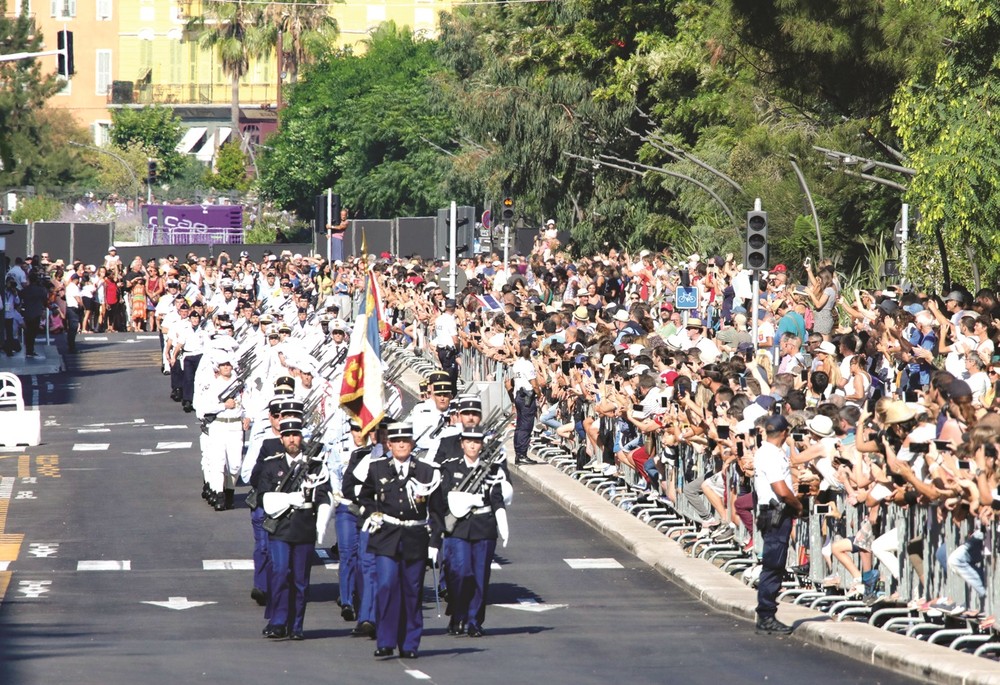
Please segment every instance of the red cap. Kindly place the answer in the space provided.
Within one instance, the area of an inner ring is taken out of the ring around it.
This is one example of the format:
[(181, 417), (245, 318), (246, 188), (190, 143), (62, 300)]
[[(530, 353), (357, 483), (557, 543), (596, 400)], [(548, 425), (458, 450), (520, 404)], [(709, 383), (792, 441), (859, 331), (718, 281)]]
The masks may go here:
[(787, 270), (785, 265), (783, 264), (777, 264), (770, 270), (774, 273), (785, 273)]
[(679, 375), (676, 371), (669, 370), (661, 374), (661, 378), (665, 381), (667, 385), (672, 387)]

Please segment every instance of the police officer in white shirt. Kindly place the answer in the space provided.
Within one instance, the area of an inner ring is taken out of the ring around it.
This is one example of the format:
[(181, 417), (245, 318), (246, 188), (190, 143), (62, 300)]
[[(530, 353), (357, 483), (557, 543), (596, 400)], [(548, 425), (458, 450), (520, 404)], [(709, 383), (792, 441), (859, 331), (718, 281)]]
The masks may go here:
[(512, 400), (516, 410), (516, 421), (513, 439), (516, 464), (528, 464), (536, 462), (528, 458), (527, 454), (537, 412), (537, 399), (541, 394), (541, 389), (534, 366), (531, 361), (531, 341), (521, 340), (518, 357), (511, 367), (511, 374), (506, 383), (508, 393)]
[(801, 515), (803, 506), (793, 490), (789, 457), (784, 447), (789, 433), (789, 424), (782, 415), (768, 417), (764, 424), (765, 440), (755, 454), (754, 463), (754, 485), (758, 506), (757, 526), (763, 537), (762, 571), (759, 578), (756, 632), (760, 634), (790, 634), (793, 628), (776, 620), (777, 600), (786, 566), (789, 540), (793, 519)]
[(437, 316), (434, 322), (434, 333), (433, 343), (437, 349), (438, 357), (443, 370), (448, 373), (452, 384), (452, 395), (458, 392), (457, 380), (459, 372), (458, 365), (458, 325), (455, 315), (456, 303), (454, 299), (448, 298), (445, 302), (445, 311)]

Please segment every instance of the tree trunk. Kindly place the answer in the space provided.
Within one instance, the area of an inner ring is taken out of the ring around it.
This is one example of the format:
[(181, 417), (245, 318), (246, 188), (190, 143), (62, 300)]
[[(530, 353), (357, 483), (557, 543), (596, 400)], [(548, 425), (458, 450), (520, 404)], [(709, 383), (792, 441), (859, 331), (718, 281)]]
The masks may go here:
[(232, 139), (238, 143), (242, 143), (242, 137), (239, 126), (240, 120), (239, 76), (235, 73), (232, 78), (232, 90), (231, 113)]

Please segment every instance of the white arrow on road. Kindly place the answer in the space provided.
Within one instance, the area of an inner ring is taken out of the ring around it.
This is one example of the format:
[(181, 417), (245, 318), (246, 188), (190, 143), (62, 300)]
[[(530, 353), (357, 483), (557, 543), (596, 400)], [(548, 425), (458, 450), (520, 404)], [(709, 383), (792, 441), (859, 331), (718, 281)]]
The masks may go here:
[(144, 456), (161, 454), (168, 453), (165, 451), (155, 451), (148, 448), (144, 448), (138, 452), (131, 452), (129, 451), (123, 452), (123, 454)]
[(555, 609), (568, 607), (564, 604), (542, 604), (531, 598), (519, 598), (517, 604), (497, 604), (493, 606), (523, 611), (538, 613), (549, 611)]
[(190, 601), (185, 597), (169, 597), (167, 601), (143, 601), (142, 603), (158, 606), (175, 610), (183, 610), (217, 603), (213, 601)]

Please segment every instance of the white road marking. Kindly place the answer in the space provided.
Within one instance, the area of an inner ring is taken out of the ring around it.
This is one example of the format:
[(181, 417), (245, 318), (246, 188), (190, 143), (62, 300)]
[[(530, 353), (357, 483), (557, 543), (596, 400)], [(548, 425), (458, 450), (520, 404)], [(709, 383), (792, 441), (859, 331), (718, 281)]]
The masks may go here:
[(33, 493), (33, 491), (27, 490), (22, 490), (17, 493), (15, 499), (28, 499), (32, 500), (37, 499)]
[(15, 481), (15, 477), (2, 477), (0, 480), (0, 499), (10, 499), (12, 494)]
[(132, 452), (128, 451), (122, 453), (124, 454), (137, 455), (143, 456), (162, 454), (168, 453), (165, 451), (155, 451), (148, 448), (144, 448), (138, 452)]
[(131, 339), (122, 339), (118, 340), (115, 340), (111, 342), (122, 344), (134, 344), (138, 342), (137, 340)]
[(138, 340), (159, 340), (159, 336), (157, 335), (137, 335), (136, 338)]
[(58, 551), (59, 543), (30, 543), (28, 552), (31, 556), (39, 558), (46, 558), (55, 557)]
[(181, 610), (213, 604), (217, 603), (213, 601), (190, 601), (185, 597), (169, 597), (167, 601), (142, 601), (142, 603), (158, 606), (175, 610)]
[(569, 605), (563, 604), (543, 604), (534, 599), (528, 598), (520, 598), (516, 604), (497, 604), (492, 606), (536, 613), (540, 613), (549, 611), (555, 609), (564, 608)]
[(82, 340), (89, 341), (108, 341), (108, 337), (104, 336), (87, 336)]
[(36, 598), (40, 597), (45, 593), (49, 592), (49, 587), (53, 581), (39, 580), (26, 580), (20, 581), (18, 591), (24, 594), (26, 598)]
[(80, 428), (76, 431), (81, 434), (86, 433), (106, 433), (111, 432), (111, 428)]
[(497, 570), (501, 570), (501, 567), (502, 568), (500, 564), (495, 561), (491, 563), (491, 570), (495, 571)]
[(130, 560), (83, 560), (78, 562), (77, 567), (77, 571), (131, 571), (131, 564)]
[(582, 569), (620, 569), (624, 567), (616, 560), (612, 558), (582, 558), (578, 559), (563, 559), (571, 568), (579, 570)]
[(160, 450), (173, 449), (187, 449), (192, 446), (192, 442), (160, 442), (156, 445), (156, 449)]
[(31, 407), (33, 409), (38, 407), (39, 403), (39, 390), (37, 380), (37, 376), (33, 375), (31, 377), (32, 394)]
[(90, 424), (86, 424), (85, 427), (92, 427), (101, 428), (109, 426), (120, 426), (142, 424), (146, 423), (144, 418), (137, 418), (130, 421), (122, 422), (106, 422)]
[(0, 561), (0, 571), (4, 571), (8, 570), (8, 569), (10, 562), (8, 561)]
[(37, 484), (37, 478), (35, 477), (23, 477), (25, 478), (21, 478), (21, 484)]
[(73, 446), (73, 451), (105, 451), (109, 448), (109, 443), (78, 443)]
[(213, 560), (203, 560), (203, 570), (254, 570), (254, 563), (252, 559), (217, 559)]
[(327, 549), (315, 549), (315, 554), (321, 561), (326, 569), (331, 570), (339, 570), (339, 563), (332, 560)]
[(418, 680), (430, 680), (431, 677), (427, 674), (419, 670), (413, 669), (406, 669), (405, 673)]
[(171, 430), (184, 429), (189, 428), (189, 426), (183, 425), (156, 425), (153, 430)]

